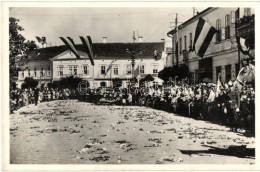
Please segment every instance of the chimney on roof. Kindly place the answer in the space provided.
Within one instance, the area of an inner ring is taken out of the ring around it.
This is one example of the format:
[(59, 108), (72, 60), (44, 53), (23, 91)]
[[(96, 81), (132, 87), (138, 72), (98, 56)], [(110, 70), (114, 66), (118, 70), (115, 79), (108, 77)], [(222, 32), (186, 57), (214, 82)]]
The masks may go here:
[(143, 37), (141, 36), (138, 37), (138, 42), (143, 42)]
[(107, 42), (107, 37), (102, 37), (103, 39), (103, 43), (106, 44)]
[(196, 14), (196, 9), (197, 8), (193, 7), (193, 18)]

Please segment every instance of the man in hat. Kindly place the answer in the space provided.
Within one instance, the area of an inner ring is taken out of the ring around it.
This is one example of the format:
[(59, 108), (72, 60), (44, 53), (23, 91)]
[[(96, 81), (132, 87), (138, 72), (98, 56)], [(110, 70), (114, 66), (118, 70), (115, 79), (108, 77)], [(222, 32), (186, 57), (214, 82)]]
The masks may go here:
[(224, 87), (221, 84), (220, 88), (220, 92), (217, 98), (216, 99), (216, 105), (217, 105), (216, 109), (216, 113), (217, 117), (216, 117), (219, 122), (223, 122), (223, 121), (227, 122), (227, 120), (226, 116), (224, 112), (224, 108), (226, 108), (227, 100), (227, 94)]
[(232, 82), (230, 81), (228, 82), (229, 90), (229, 91), (227, 95), (228, 101), (227, 116), (228, 114), (228, 122), (232, 131), (237, 131), (238, 126), (238, 122), (240, 103), (240, 98), (239, 94), (235, 89)]

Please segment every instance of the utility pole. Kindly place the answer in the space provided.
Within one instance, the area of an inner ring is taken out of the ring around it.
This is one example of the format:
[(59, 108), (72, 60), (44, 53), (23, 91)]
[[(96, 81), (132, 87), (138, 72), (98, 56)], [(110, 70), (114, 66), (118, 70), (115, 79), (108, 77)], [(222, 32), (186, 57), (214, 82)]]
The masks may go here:
[[(133, 53), (131, 58), (132, 70), (132, 80), (134, 78), (134, 74), (135, 60), (135, 51), (134, 49), (134, 53)], [(135, 31), (133, 31), (133, 50), (134, 48), (134, 44), (136, 39), (135, 36)]]
[[(240, 18), (240, 9), (239, 7), (235, 13), (236, 17), (235, 18), (235, 35), (238, 36), (238, 32), (237, 29), (239, 24)], [(240, 51), (238, 47), (238, 62), (239, 70), (241, 68), (240, 63)]]
[(197, 8), (193, 7), (193, 18), (196, 14), (196, 9)]
[(179, 37), (178, 39), (178, 13), (176, 13), (175, 23), (176, 33), (175, 39), (176, 38), (175, 40), (176, 44), (175, 52), (176, 54), (175, 53), (176, 57), (176, 64), (178, 67), (178, 43), (179, 45), (178, 41)]

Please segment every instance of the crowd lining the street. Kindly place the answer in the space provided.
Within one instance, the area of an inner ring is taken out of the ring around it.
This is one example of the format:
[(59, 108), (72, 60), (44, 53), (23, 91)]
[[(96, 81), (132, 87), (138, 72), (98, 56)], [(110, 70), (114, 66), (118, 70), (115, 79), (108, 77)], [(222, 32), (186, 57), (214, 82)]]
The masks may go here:
[(78, 99), (82, 101), (87, 101), (97, 104), (102, 103), (106, 103), (122, 105), (131, 105), (146, 106), (171, 112), (202, 120), (207, 120), (229, 126), (233, 132), (239, 129), (245, 129), (248, 131), (254, 132), (255, 126), (255, 91), (253, 87), (249, 85), (243, 87), (243, 89), (239, 92), (235, 90), (231, 81), (230, 82), (223, 84), (217, 90), (216, 84), (210, 83), (203, 83), (191, 85), (187, 84), (170, 82), (165, 85), (158, 85), (142, 87), (120, 88), (113, 89), (109, 88), (87, 89), (82, 95), (82, 90), (74, 89), (62, 89), (44, 88), (26, 89), (20, 90), (16, 89), (11, 91), (10, 100), (10, 107), (11, 113), (15, 110), (27, 105), (32, 104), (36, 105), (41, 102), (56, 100)]

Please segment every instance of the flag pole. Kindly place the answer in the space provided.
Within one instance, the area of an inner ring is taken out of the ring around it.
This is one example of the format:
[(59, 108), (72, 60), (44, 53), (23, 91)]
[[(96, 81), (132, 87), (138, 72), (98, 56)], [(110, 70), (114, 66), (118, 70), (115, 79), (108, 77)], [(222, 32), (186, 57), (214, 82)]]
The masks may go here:
[(178, 34), (178, 13), (176, 13), (175, 25), (176, 29), (176, 44), (177, 42), (176, 49), (176, 65), (178, 66), (179, 61), (178, 56), (178, 51), (179, 47), (178, 44), (179, 46), (178, 39), (179, 39)]

